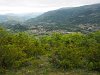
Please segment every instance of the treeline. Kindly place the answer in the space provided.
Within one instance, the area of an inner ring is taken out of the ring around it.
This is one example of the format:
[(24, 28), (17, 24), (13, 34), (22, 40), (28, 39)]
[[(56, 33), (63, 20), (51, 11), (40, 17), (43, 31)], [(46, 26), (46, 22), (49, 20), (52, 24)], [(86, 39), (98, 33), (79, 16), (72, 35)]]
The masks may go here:
[[(1, 72), (8, 69), (16, 69), (27, 66), (34, 65), (34, 61), (35, 63), (39, 63), (34, 60), (40, 59), (43, 56), (47, 57), (48, 61), (45, 61), (51, 64), (53, 68), (66, 70), (71, 69), (82, 69), (93, 70), (100, 71), (100, 31), (95, 32), (87, 34), (77, 33), (65, 34), (57, 33), (53, 33), (50, 35), (43, 36), (41, 37), (30, 35), (26, 33), (22, 32), (18, 33), (11, 33), (6, 31), (5, 29), (1, 28), (0, 29), (0, 70)], [(41, 62), (40, 63), (41, 65)]]

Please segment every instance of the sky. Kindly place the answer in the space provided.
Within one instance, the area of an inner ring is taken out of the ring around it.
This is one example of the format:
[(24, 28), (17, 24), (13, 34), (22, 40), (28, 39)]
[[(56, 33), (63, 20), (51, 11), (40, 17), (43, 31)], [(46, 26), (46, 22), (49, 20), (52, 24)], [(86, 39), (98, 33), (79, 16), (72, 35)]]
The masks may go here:
[(0, 14), (11, 13), (26, 13), (41, 12), (45, 12), (51, 10), (53, 10), (64, 7), (74, 7), (86, 5), (98, 3), (100, 3), (100, 0), (0, 0)]

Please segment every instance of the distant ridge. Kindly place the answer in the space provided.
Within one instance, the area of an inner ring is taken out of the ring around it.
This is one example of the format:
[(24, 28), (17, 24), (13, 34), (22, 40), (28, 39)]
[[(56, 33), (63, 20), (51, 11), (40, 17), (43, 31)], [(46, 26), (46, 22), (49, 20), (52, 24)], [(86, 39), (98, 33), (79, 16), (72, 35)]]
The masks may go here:
[[(81, 18), (83, 20), (87, 18), (87, 16), (89, 21), (91, 18), (92, 17), (94, 17), (94, 19), (96, 14), (97, 15), (96, 18), (97, 18), (100, 17), (100, 3), (97, 4), (89, 5), (87, 5), (78, 7), (68, 8), (62, 8), (57, 10), (49, 11), (39, 16), (34, 19), (33, 18), (28, 20), (27, 22), (30, 21), (34, 22), (32, 23), (37, 22), (57, 22), (57, 23), (61, 22), (62, 24), (62, 22), (67, 23), (69, 23), (70, 20), (70, 22), (74, 20), (76, 19), (74, 18), (79, 19), (81, 19), (78, 17), (83, 16), (85, 17)], [(97, 20), (95, 21), (92, 20), (91, 22), (93, 22), (97, 23)], [(85, 22), (83, 23), (90, 23), (87, 21)], [(75, 20), (74, 24), (76, 22)], [(92, 15), (93, 13), (94, 15)]]
[(96, 4), (88, 5), (77, 7), (67, 8), (63, 8), (51, 11), (49, 11), (35, 18), (32, 18), (26, 21), (25, 24), (32, 26), (35, 25), (42, 25), (47, 27), (48, 26), (55, 27), (55, 25), (57, 29), (62, 29), (60, 28), (64, 29), (62, 28), (66, 29), (76, 27), (80, 27), (80, 25), (85, 26), (83, 25), (87, 26), (88, 24), (88, 28), (91, 26), (96, 27), (100, 26), (100, 3)]

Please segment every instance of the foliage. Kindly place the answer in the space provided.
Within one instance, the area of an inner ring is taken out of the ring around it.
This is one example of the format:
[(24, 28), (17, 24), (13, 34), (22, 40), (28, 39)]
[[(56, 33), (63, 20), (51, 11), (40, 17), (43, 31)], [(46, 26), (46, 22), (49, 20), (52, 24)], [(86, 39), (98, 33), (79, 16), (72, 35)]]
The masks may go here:
[[(11, 33), (6, 31), (5, 29), (1, 28), (0, 29), (0, 69), (5, 69), (3, 70), (10, 69), (15, 69), (27, 66), (31, 66), (36, 67), (34, 66), (43, 64), (44, 66), (43, 62), (51, 64), (53, 68), (66, 70), (71, 69), (84, 69), (100, 71), (100, 31), (94, 32), (89, 34), (75, 33), (68, 34), (54, 33), (51, 35), (47, 35), (42, 37), (38, 37), (32, 36), (28, 34), (23, 32), (17, 33)], [(42, 56), (45, 56), (46, 60), (46, 61), (41, 62), (40, 60)]]

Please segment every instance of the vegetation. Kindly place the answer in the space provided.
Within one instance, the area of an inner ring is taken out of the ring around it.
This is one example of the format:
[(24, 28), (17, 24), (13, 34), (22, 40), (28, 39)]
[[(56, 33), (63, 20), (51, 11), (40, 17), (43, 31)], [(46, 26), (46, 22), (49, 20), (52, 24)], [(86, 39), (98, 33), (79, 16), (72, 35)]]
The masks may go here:
[[(69, 70), (81, 69), (87, 71), (100, 71), (100, 31), (95, 32), (85, 35), (87, 34), (77, 33), (65, 34), (57, 33), (53, 33), (50, 35), (43, 36), (41, 37), (30, 35), (26, 33), (22, 32), (18, 33), (11, 33), (2, 28), (0, 28), (0, 73), (6, 74), (7, 72), (11, 70), (17, 72), (15, 71), (19, 72), (19, 70), (20, 70), (25, 73), (26, 73), (26, 70), (30, 70), (34, 73), (37, 72), (39, 73), (40, 71), (42, 74), (46, 74), (50, 72), (49, 71), (53, 71), (61, 70), (61, 72), (65, 72)], [(32, 73), (28, 74), (31, 75), (31, 74)], [(35, 75), (40, 75), (38, 74), (37, 74)], [(25, 70), (23, 70), (24, 68)]]

